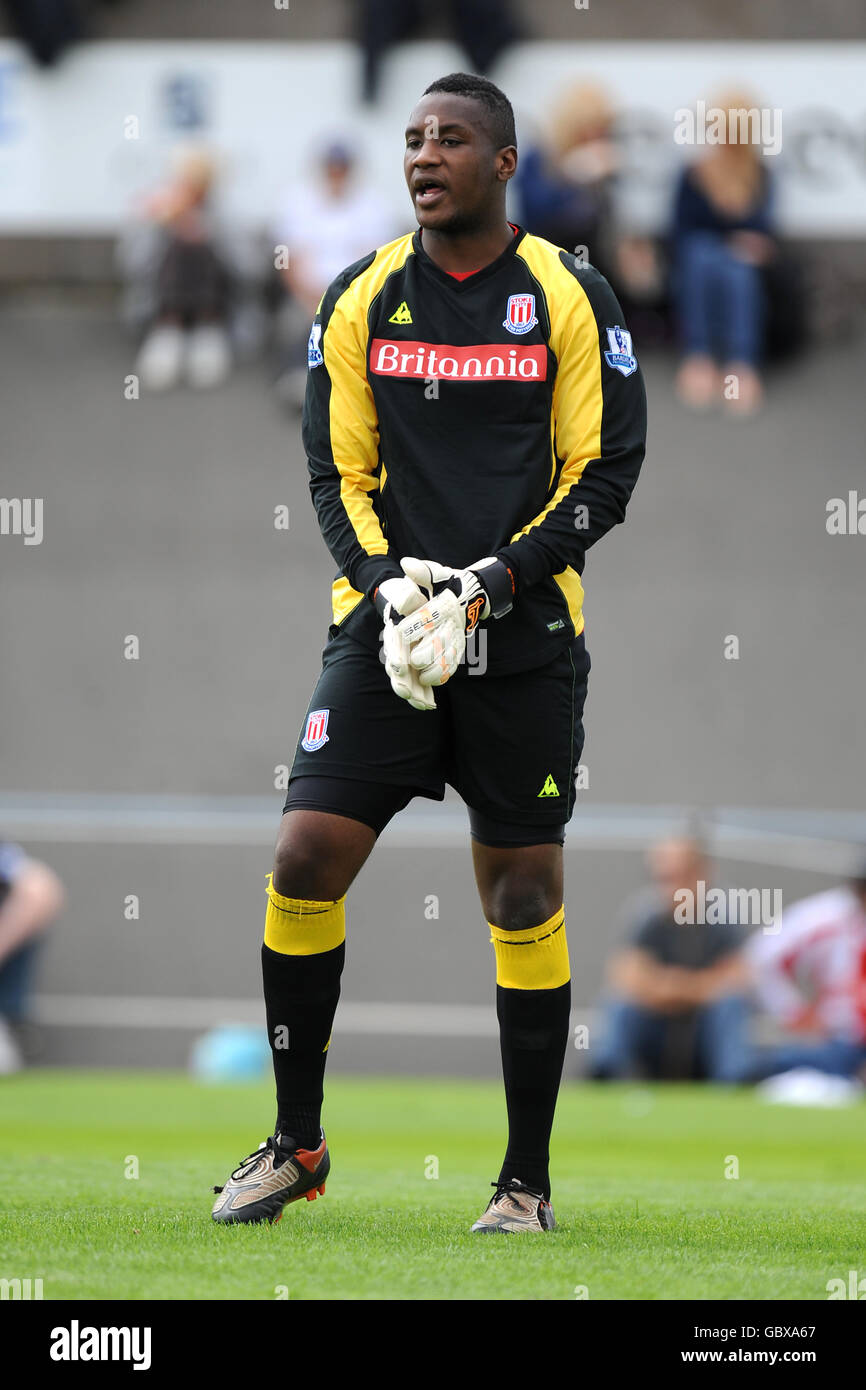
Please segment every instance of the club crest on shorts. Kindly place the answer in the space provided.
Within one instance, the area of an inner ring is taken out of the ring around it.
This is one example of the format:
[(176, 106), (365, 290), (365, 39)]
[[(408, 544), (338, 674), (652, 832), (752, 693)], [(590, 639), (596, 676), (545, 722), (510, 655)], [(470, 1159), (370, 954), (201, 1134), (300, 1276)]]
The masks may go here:
[(618, 371), (624, 376), (630, 375), (637, 370), (637, 360), (632, 351), (632, 338), (630, 333), (619, 326), (606, 329), (609, 342), (609, 350), (604, 353), (608, 365)]
[(531, 330), (538, 322), (535, 312), (535, 295), (530, 293), (509, 295), (507, 302), (506, 316), (502, 326), (514, 334), (524, 334)]
[(327, 729), (329, 714), (329, 709), (311, 711), (307, 718), (305, 733), (301, 741), (301, 746), (305, 751), (314, 752), (328, 742)]

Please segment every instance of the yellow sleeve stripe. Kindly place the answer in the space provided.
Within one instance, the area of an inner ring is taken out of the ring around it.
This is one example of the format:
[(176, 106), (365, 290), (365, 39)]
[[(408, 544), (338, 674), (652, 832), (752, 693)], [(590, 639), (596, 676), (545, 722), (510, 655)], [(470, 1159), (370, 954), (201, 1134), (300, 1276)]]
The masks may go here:
[(370, 305), (390, 275), (401, 268), (412, 251), (410, 234), (381, 248), (368, 269), (355, 278), (336, 302), (323, 334), (322, 350), (331, 385), (329, 415), (329, 429), (333, 459), (340, 476), (340, 497), (359, 544), (369, 554), (387, 554), (388, 546), (368, 495), (380, 487), (376, 473), (379, 457), (378, 419), (372, 392), (366, 374), (366, 357), (369, 334), (368, 313)]
[(575, 635), (579, 635), (583, 631), (585, 624), (582, 612), (584, 593), (582, 582), (579, 574), (574, 568), (570, 567), (560, 573), (552, 577), (562, 592), (568, 607), (569, 614), (575, 629)]
[(580, 284), (559, 260), (559, 249), (543, 239), (526, 235), (516, 253), (525, 262), (544, 293), (551, 323), (550, 345), (558, 363), (552, 403), (556, 445), (564, 460), (557, 489), (540, 513), (510, 538), (512, 542), (542, 523), (579, 480), (587, 464), (600, 456), (603, 401), (598, 329), (592, 307)]
[(337, 625), (342, 623), (364, 598), (364, 594), (354, 589), (345, 576), (341, 576), (332, 584), (332, 622)]

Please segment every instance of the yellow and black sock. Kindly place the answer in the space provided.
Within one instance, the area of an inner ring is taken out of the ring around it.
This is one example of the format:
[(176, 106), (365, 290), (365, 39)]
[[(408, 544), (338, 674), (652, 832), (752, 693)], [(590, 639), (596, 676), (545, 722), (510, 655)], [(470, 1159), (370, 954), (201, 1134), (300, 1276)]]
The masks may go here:
[(508, 1122), (508, 1146), (498, 1180), (503, 1183), (514, 1177), (550, 1198), (549, 1165), (549, 1142), (569, 1031), (571, 986), (563, 907), (546, 922), (534, 928), (511, 932), (490, 923), (497, 964), (497, 1011)]
[(262, 948), (262, 969), (268, 1031), (277, 1091), (277, 1118), (275, 1132), (290, 1135), (300, 1147), (318, 1147), (324, 1075), (332, 1026), (340, 994), (340, 982), (345, 956), (345, 898), (327, 903), (283, 897), (277, 893), (269, 876), (265, 936)]

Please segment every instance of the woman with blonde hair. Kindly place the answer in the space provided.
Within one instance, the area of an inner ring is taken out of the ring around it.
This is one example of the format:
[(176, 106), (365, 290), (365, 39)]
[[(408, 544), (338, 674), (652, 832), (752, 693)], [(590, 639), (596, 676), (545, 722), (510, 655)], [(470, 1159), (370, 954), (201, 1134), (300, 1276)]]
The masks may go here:
[(191, 145), (174, 151), (169, 181), (145, 200), (139, 212), (142, 223), (151, 231), (154, 249), (153, 310), (150, 326), (138, 355), (136, 370), (146, 390), (169, 390), (184, 376), (189, 384), (198, 388), (214, 388), (226, 380), (232, 364), (228, 324), (232, 286), (232, 278), (211, 202), (218, 171), (214, 158), (206, 149)]
[(764, 345), (767, 306), (762, 273), (777, 253), (773, 229), (771, 179), (756, 136), (761, 114), (753, 98), (739, 92), (729, 92), (707, 108), (706, 152), (682, 173), (676, 195), (672, 239), (674, 290), (684, 354), (677, 378), (679, 399), (692, 408), (703, 409), (722, 399), (731, 413), (748, 416), (760, 407), (763, 394), (760, 371)]
[(615, 110), (604, 89), (595, 83), (582, 80), (571, 85), (554, 101), (543, 138), (540, 133), (524, 145), (515, 183), (520, 196), (522, 221), (529, 231), (573, 252), (584, 247), (583, 256), (606, 275), (610, 274), (612, 254), (611, 197), (613, 183), (619, 167), (620, 157), (613, 133)]

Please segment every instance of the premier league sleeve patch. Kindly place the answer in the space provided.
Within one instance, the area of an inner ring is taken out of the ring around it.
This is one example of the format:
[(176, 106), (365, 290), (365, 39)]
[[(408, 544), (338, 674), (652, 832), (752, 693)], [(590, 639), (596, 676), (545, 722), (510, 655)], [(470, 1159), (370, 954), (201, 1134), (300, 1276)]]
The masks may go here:
[(328, 742), (327, 729), (329, 714), (329, 709), (311, 711), (307, 718), (305, 732), (301, 742), (301, 747), (306, 751), (310, 752), (315, 751)]
[(321, 324), (313, 323), (308, 343), (308, 367), (312, 369), (317, 366), (322, 364), (324, 360), (320, 347), (321, 329)]
[(624, 376), (629, 376), (637, 370), (637, 360), (632, 351), (632, 341), (631, 334), (619, 326), (606, 329), (610, 349), (603, 354), (609, 366), (618, 371)]

